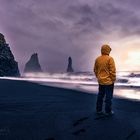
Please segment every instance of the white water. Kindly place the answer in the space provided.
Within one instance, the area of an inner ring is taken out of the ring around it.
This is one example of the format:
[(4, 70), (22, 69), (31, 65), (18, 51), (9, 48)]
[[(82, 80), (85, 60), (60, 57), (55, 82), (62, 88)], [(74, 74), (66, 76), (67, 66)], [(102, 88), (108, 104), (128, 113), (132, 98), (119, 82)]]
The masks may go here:
[[(91, 72), (78, 72), (76, 73), (29, 73), (24, 75), (20, 78), (10, 77), (2, 77), (1, 79), (21, 80), (29, 81), (37, 83), (44, 85), (48, 85), (58, 87), (60, 87), (72, 89), (84, 91), (91, 93), (97, 93), (98, 89), (98, 84), (96, 79), (93, 73)], [(133, 75), (132, 72), (117, 72), (117, 80), (115, 84), (115, 95), (119, 97), (123, 97), (132, 99), (136, 99), (140, 100), (140, 72), (133, 72)]]
[[(47, 82), (60, 83), (79, 84), (86, 85), (96, 85), (98, 84), (94, 74), (90, 72), (78, 72), (76, 73), (30, 73), (23, 75), (23, 78), (27, 79), (32, 80), (43, 82)], [(115, 84), (115, 85), (120, 86), (127, 86), (140, 87), (140, 72), (134, 73), (132, 75), (132, 72), (118, 72), (117, 75), (117, 80)]]

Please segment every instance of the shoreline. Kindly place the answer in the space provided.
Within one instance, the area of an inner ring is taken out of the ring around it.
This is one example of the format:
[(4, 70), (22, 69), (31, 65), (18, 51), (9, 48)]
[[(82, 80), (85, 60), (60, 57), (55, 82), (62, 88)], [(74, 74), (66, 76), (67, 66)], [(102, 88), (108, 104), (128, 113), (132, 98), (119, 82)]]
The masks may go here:
[[(35, 83), (41, 85), (53, 87), (55, 88), (55, 87), (67, 89), (72, 89), (76, 91), (79, 91), (84, 92), (90, 94), (97, 94), (98, 92), (98, 84), (92, 84), (92, 86), (87, 84), (79, 84), (70, 82), (68, 83), (52, 82), (45, 82), (41, 81), (43, 82), (35, 81), (30, 79), (26, 79), (11, 77), (1, 77), (0, 79), (19, 81), (27, 81), (33, 83)], [(123, 98), (136, 101), (140, 101), (140, 87), (138, 86), (132, 86), (126, 85), (128, 86), (122, 85), (121, 86), (116, 84), (114, 86), (114, 97), (118, 98), (123, 99)]]

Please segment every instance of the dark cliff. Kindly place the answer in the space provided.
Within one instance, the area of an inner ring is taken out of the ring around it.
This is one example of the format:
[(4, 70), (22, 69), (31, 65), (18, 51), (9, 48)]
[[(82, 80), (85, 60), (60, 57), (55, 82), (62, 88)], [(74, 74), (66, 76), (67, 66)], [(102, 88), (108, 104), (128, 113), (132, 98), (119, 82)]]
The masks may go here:
[(7, 44), (5, 39), (4, 35), (0, 33), (0, 76), (20, 76), (19, 68), (18, 67), (18, 63), (15, 61), (14, 56), (12, 53), (10, 49), (9, 44)]
[(39, 62), (38, 55), (39, 54), (36, 53), (32, 54), (32, 55), (29, 61), (25, 64), (25, 68), (24, 71), (25, 73), (32, 72), (42, 72), (42, 70)]
[(72, 58), (70, 57), (69, 56), (68, 61), (67, 72), (74, 72), (72, 65)]

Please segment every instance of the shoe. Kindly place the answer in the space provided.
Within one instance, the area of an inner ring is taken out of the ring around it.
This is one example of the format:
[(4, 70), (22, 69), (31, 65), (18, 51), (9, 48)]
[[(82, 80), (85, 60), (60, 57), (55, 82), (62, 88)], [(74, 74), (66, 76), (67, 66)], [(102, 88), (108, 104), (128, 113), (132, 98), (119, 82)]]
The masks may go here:
[(112, 112), (106, 112), (105, 115), (110, 116), (114, 115), (114, 111), (110, 111)]
[(96, 114), (99, 115), (103, 115), (105, 113), (101, 111), (97, 111)]

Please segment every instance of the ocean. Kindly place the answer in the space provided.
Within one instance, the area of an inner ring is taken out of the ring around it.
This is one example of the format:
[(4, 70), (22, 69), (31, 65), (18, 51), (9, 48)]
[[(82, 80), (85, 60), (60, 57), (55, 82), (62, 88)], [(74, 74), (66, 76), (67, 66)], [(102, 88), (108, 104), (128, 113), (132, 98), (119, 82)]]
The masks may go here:
[[(60, 84), (62, 83), (67, 84), (71, 84), (88, 85), (92, 85), (90, 86), (96, 85), (98, 84), (95, 75), (91, 72), (77, 72), (73, 73), (31, 73), (25, 74), (21, 77), (24, 79), (36, 81), (46, 84), (49, 83), (55, 83)], [(118, 86), (127, 86), (136, 87), (134, 88), (140, 87), (140, 72), (129, 72), (123, 71), (121, 72), (117, 72), (117, 79), (115, 85)]]
[[(98, 91), (98, 85), (97, 80), (93, 72), (75, 72), (73, 73), (29, 73), (23, 74), (21, 78), (9, 77), (4, 77), (0, 78), (2, 79), (21, 80), (34, 82), (43, 85), (47, 85), (55, 87), (59, 87), (71, 89), (78, 90), (90, 93), (97, 93)], [(117, 72), (117, 79), (115, 83), (115, 91), (114, 95), (118, 97), (129, 98), (129, 99), (140, 100), (140, 73), (139, 71), (135, 72), (129, 71), (119, 71), (121, 72)]]

